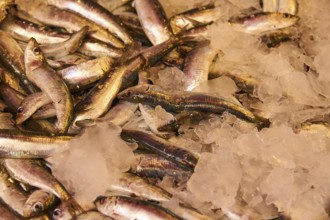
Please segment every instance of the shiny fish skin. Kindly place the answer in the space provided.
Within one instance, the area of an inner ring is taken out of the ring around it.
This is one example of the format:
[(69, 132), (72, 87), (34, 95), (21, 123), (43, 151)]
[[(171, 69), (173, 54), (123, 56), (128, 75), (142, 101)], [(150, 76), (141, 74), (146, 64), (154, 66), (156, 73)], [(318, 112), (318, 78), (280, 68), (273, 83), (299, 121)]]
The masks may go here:
[(168, 160), (156, 154), (142, 153), (135, 153), (135, 157), (136, 159), (131, 168), (131, 172), (136, 173), (137, 175), (149, 178), (153, 178), (162, 179), (166, 176), (172, 177), (178, 181), (184, 180), (182, 181), (188, 180), (192, 173), (187, 171), (171, 161)]
[(40, 3), (38, 4), (29, 4), (24, 0), (17, 0), (17, 4), (22, 10), (26, 10), (32, 16), (36, 19), (43, 23), (51, 26), (55, 26), (65, 28), (68, 32), (73, 33), (78, 31), (85, 26), (89, 26), (90, 30), (90, 36), (103, 42), (108, 43), (112, 45), (117, 48), (123, 48), (124, 44), (119, 40), (111, 34), (101, 27), (90, 21), (70, 12), (58, 9), (58, 8)]
[(169, 40), (172, 34), (172, 31), (168, 21), (165, 13), (161, 5), (158, 0), (134, 0), (135, 7), (142, 26), (145, 33), (153, 45), (156, 45), (168, 40)]
[(31, 117), (31, 115), (39, 109), (39, 108), (52, 102), (52, 101), (48, 96), (48, 95), (42, 92), (38, 92), (28, 96), (23, 100), (17, 110), (16, 123), (16, 124), (20, 124), (24, 123), (27, 119)]
[(298, 4), (297, 0), (279, 0), (279, 5), (278, 12), (281, 13), (286, 13), (294, 15), (296, 15), (298, 11)]
[(157, 201), (162, 202), (168, 201), (171, 199), (172, 195), (163, 189), (155, 185), (153, 185), (149, 183), (145, 180), (140, 177), (127, 173), (123, 173), (115, 182), (111, 184), (111, 186), (107, 188), (112, 192), (117, 192), (123, 195), (134, 195), (137, 197), (143, 198), (149, 200)]
[(54, 194), (47, 192), (43, 190), (36, 190), (30, 194), (24, 205), (23, 210), (23, 216), (26, 218), (30, 218), (38, 216), (42, 214), (42, 213), (53, 205), (55, 201), (55, 197)]
[(198, 158), (193, 155), (192, 153), (187, 150), (168, 141), (156, 136), (142, 131), (136, 130), (131, 130), (123, 129), (121, 135), (122, 138), (127, 141), (132, 141), (137, 142), (139, 146), (145, 148), (154, 152), (175, 163), (189, 171), (193, 171), (196, 164), (197, 164)]
[(66, 34), (61, 34), (44, 26), (41, 26), (30, 22), (19, 18), (14, 16), (8, 16), (0, 25), (1, 29), (5, 30), (6, 32), (10, 33), (11, 36), (17, 40), (23, 41), (26, 42), (32, 37), (36, 39), (40, 44), (49, 44), (60, 43), (68, 39), (70, 36)]
[(57, 72), (63, 79), (66, 83), (70, 90), (80, 90), (86, 88), (101, 78), (110, 71), (114, 63), (114, 60), (110, 57), (103, 57), (96, 59), (85, 62), (84, 63), (69, 67), (65, 69), (57, 71)]
[(109, 122), (114, 124), (118, 126), (121, 126), (125, 124), (134, 114), (138, 108), (138, 104), (133, 103), (124, 101), (119, 101), (115, 106), (111, 108), (109, 112), (103, 117), (98, 119), (97, 121), (105, 122)]
[(52, 117), (56, 117), (56, 110), (53, 104), (50, 104), (46, 105), (42, 107), (32, 115), (32, 119), (38, 120), (43, 119), (47, 119)]
[(68, 10), (72, 11), (84, 17), (105, 28), (110, 32), (122, 40), (126, 44), (132, 44), (132, 39), (126, 32), (115, 20), (115, 17), (108, 11), (100, 5), (95, 2), (86, 0), (47, 0), (48, 4), (55, 6), (61, 9)]
[(23, 215), (24, 206), (25, 202), (28, 197), (28, 194), (19, 186), (18, 182), (10, 180), (10, 176), (9, 175), (3, 166), (1, 164), (0, 169), (0, 189), (1, 187), (0, 193), (0, 197), (3, 202), (10, 205), (10, 208), (20, 215)]
[(6, 84), (0, 82), (0, 95), (1, 97), (12, 112), (16, 113), (16, 111), (22, 101), (25, 97), (25, 96), (17, 91)]
[(34, 160), (26, 159), (4, 159), (3, 163), (6, 169), (11, 176), (15, 179), (19, 181), (44, 190), (52, 193), (62, 200), (67, 202), (70, 204), (70, 208), (80, 214), (82, 211), (82, 209), (75, 201), (60, 182), (44, 168), (38, 165)]
[(28, 81), (26, 76), (25, 73), (24, 58), (24, 54), (17, 42), (7, 33), (1, 30), (0, 31), (0, 57), (4, 63), (10, 67), (18, 76), (21, 82), (21, 86), (25, 89), (26, 93), (32, 92), (36, 91), (35, 87)]
[(73, 109), (73, 103), (71, 95), (66, 85), (61, 78), (57, 75), (55, 71), (48, 66), (46, 62), (43, 54), (37, 42), (32, 38), (29, 42), (25, 51), (25, 59), (26, 73), (28, 78), (35, 84), (44, 92), (46, 93), (53, 102), (57, 112), (57, 122), (56, 127), (59, 133), (64, 133), (68, 129), (72, 119)]
[(74, 219), (78, 220), (112, 220), (113, 218), (106, 216), (98, 212), (94, 211), (90, 211), (79, 215)]
[(1, 81), (17, 91), (23, 94), (27, 94), (26, 90), (21, 85), (20, 81), (15, 75), (10, 72), (6, 70), (6, 68), (0, 65), (0, 73)]
[(184, 220), (168, 210), (165, 209), (152, 203), (147, 202), (142, 200), (135, 199), (127, 197), (117, 196), (110, 196), (108, 197), (98, 197), (95, 202), (98, 210), (102, 213), (108, 216), (116, 218), (123, 218), (127, 220)]
[(71, 35), (71, 37), (67, 40), (63, 42), (51, 44), (52, 45), (47, 45), (41, 46), (41, 48), (46, 57), (51, 58), (58, 58), (63, 57), (67, 55), (72, 54), (77, 51), (83, 42), (84, 39), (90, 27), (86, 26), (82, 28), (82, 29), (75, 33)]
[(51, 156), (55, 153), (63, 152), (69, 148), (69, 141), (74, 137), (70, 136), (52, 136), (32, 134), (24, 134), (16, 131), (4, 130), (0, 130), (0, 143), (1, 141), (0, 150), (0, 158), (45, 158)]
[(5, 19), (7, 15), (7, 11), (10, 6), (14, 5), (15, 1), (13, 0), (2, 0), (0, 3), (0, 22)]
[(12, 211), (10, 209), (1, 199), (0, 201), (0, 220), (23, 220), (23, 218), (19, 216)]
[(299, 21), (299, 17), (294, 15), (278, 13), (261, 12), (263, 13), (259, 13), (243, 17), (232, 17), (229, 21), (229, 22), (234, 29), (238, 31), (247, 33), (252, 34), (259, 34), (268, 31), (275, 30), (292, 26), (293, 25)]
[(208, 80), (208, 77), (210, 66), (215, 55), (215, 54), (210, 46), (209, 42), (205, 42), (193, 48), (186, 56), (183, 71), (185, 74), (187, 78), (186, 79), (186, 86), (185, 90), (190, 91), (197, 87), (202, 83)]
[(107, 56), (115, 58), (119, 58), (123, 55), (123, 51), (120, 49), (115, 48), (110, 46), (110, 45), (104, 43), (93, 39), (88, 39), (82, 44), (78, 51), (83, 54), (88, 56), (95, 57), (102, 57)]
[(279, 0), (260, 0), (261, 5), (262, 7), (262, 11), (265, 12), (278, 12), (279, 6)]
[(165, 91), (159, 87), (154, 85), (137, 85), (139, 86), (132, 87), (118, 94), (118, 98), (123, 100), (130, 101), (135, 103), (138, 102), (149, 105), (154, 106), (161, 105), (165, 110), (170, 111), (178, 112), (186, 110), (189, 111), (195, 111), (206, 112), (210, 113), (221, 114), (226, 111), (237, 116), (237, 117), (250, 122), (257, 122), (256, 117), (248, 110), (243, 107), (236, 104), (217, 97), (201, 93), (191, 92), (173, 92)]
[(51, 215), (53, 220), (69, 220), (73, 219), (74, 215), (69, 209), (68, 203), (62, 202), (61, 203), (56, 209), (54, 209)]

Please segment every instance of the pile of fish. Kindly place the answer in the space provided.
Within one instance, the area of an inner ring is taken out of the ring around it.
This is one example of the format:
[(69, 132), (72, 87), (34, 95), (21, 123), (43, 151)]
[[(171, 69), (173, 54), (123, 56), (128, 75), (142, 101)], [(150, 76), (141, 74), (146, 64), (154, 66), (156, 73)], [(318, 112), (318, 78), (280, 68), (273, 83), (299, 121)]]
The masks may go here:
[[(169, 175), (179, 183), (188, 180), (198, 162), (199, 154), (166, 139), (180, 135), (179, 127), (187, 121), (195, 122), (212, 114), (220, 115), (227, 112), (261, 129), (270, 125), (269, 121), (243, 106), (237, 97), (223, 98), (205, 93), (193, 92), (195, 88), (210, 78), (215, 78), (224, 74), (210, 74), (212, 65), (221, 55), (221, 51), (214, 51), (207, 36), (208, 26), (218, 20), (222, 9), (213, 4), (206, 4), (168, 18), (159, 0), (98, 0), (1, 0), (0, 5), (0, 96), (1, 100), (0, 147), (1, 162), (0, 171), (0, 219), (130, 219), (134, 220), (161, 219), (214, 219), (200, 213), (191, 207), (180, 207), (190, 214), (184, 217), (160, 206), (162, 202), (170, 200), (173, 195), (151, 182)], [(96, 198), (92, 207), (83, 207), (53, 175), (46, 159), (56, 154), (70, 150), (70, 141), (81, 134), (86, 127), (94, 126), (99, 123), (111, 123), (123, 127), (121, 136), (124, 141), (137, 143), (139, 147), (135, 151), (136, 163), (110, 188), (111, 192)], [(290, 28), (300, 19), (296, 16), (297, 2), (289, 1), (263, 1), (263, 10), (233, 17), (228, 21), (235, 30), (257, 35), (262, 34), (261, 40), (270, 47), (291, 39)], [(159, 73), (166, 68), (180, 69), (184, 74), (184, 81), (172, 81), (170, 87), (159, 83)], [(243, 76), (227, 73), (241, 90), (240, 94), (252, 95), (254, 81)], [(147, 129), (134, 128), (124, 126), (137, 111), (148, 125)], [(227, 212), (227, 218), (238, 219), (232, 214)]]

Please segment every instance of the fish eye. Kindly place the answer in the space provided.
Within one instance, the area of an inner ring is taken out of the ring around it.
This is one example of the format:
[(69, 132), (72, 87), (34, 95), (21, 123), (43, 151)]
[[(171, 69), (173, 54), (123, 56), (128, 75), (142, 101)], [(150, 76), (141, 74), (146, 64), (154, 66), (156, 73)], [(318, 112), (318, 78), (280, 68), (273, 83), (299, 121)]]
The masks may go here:
[(52, 216), (54, 217), (52, 218), (58, 218), (62, 216), (62, 211), (59, 209), (55, 209), (53, 212)]
[(41, 53), (41, 49), (39, 47), (35, 47), (33, 50), (33, 52), (35, 55), (39, 55)]
[(24, 109), (23, 107), (19, 107), (18, 109), (17, 107), (17, 113), (22, 113)]
[(99, 197), (99, 199), (98, 200), (101, 205), (105, 204), (106, 202), (106, 197)]
[(39, 202), (38, 202), (34, 204), (33, 209), (35, 212), (41, 212), (43, 209), (43, 204)]

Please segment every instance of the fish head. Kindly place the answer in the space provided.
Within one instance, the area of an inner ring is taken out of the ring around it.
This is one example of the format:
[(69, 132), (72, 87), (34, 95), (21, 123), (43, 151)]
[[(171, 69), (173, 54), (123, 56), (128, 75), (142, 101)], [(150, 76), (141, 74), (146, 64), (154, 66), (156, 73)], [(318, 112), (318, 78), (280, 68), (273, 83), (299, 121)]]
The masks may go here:
[(117, 203), (117, 198), (114, 196), (107, 196), (109, 197), (103, 196), (98, 196), (94, 202), (94, 203), (96, 206), (98, 211), (100, 211), (102, 213), (108, 213), (113, 211), (114, 210)]
[(63, 220), (72, 219), (73, 216), (69, 209), (69, 208), (66, 203), (62, 202), (56, 209), (54, 209), (51, 215), (52, 215), (52, 219), (55, 220)]
[(43, 53), (39, 45), (35, 39), (33, 38), (31, 38), (28, 43), (25, 50), (24, 55), (24, 61), (27, 74), (31, 71), (32, 71), (40, 67), (44, 64), (45, 60), (44, 54)]
[(27, 200), (24, 205), (23, 210), (24, 217), (29, 218), (34, 217), (39, 215), (45, 210), (51, 206), (55, 201), (55, 196), (51, 193), (47, 192), (43, 190), (36, 190), (31, 194)]

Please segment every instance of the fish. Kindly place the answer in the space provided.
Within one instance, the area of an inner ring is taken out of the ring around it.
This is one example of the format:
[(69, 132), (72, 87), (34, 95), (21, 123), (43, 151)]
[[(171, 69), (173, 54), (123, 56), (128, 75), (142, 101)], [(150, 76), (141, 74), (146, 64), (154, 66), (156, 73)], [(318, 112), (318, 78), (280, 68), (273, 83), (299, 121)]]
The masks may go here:
[(67, 55), (72, 54), (78, 50), (82, 44), (85, 37), (88, 32), (89, 28), (90, 27), (86, 26), (82, 28), (82, 29), (75, 33), (71, 35), (69, 39), (63, 42), (40, 46), (43, 52), (47, 58), (58, 58), (63, 57)]
[(244, 32), (250, 34), (259, 34), (268, 31), (270, 31), (284, 28), (289, 27), (295, 24), (299, 21), (299, 17), (298, 16), (282, 13), (262, 12), (258, 13), (242, 17), (233, 17), (229, 19), (229, 22), (234, 30), (241, 32)]
[(172, 34), (172, 31), (168, 21), (164, 10), (162, 6), (158, 0), (135, 0), (134, 3), (140, 22), (145, 33), (152, 44), (155, 45), (162, 43), (170, 39)]
[(25, 73), (24, 58), (24, 54), (22, 50), (16, 41), (7, 33), (1, 30), (0, 31), (0, 57), (4, 64), (5, 64), (12, 69), (15, 74), (19, 77), (21, 86), (22, 86), (27, 94), (32, 93), (37, 91), (35, 87), (33, 85), (27, 78), (26, 74)]
[(24, 205), (28, 197), (28, 193), (23, 190), (20, 186), (18, 182), (12, 180), (10, 176), (3, 166), (1, 164), (0, 166), (0, 185), (1, 189), (0, 193), (0, 197), (3, 202), (9, 205), (12, 210), (21, 215), (23, 215)]
[(294, 15), (296, 15), (298, 11), (298, 1), (296, 0), (279, 0), (279, 4), (278, 11), (280, 13), (286, 13)]
[(262, 8), (262, 11), (265, 12), (278, 12), (279, 8), (279, 0), (260, 0), (260, 4)]
[(108, 56), (114, 58), (120, 58), (123, 54), (123, 50), (119, 49), (118, 49), (100, 41), (93, 39), (88, 39), (86, 40), (85, 40), (78, 50), (81, 53), (87, 56), (95, 57), (99, 58), (100, 57)]
[(6, 18), (7, 14), (8, 8), (15, 4), (15, 1), (13, 0), (4, 0), (0, 2), (0, 22), (1, 22)]
[(82, 27), (88, 26), (90, 30), (89, 35), (94, 38), (109, 44), (117, 48), (124, 48), (125, 45), (118, 39), (106, 30), (98, 25), (73, 13), (69, 11), (63, 10), (53, 6), (44, 4), (46, 2), (27, 2), (24, 0), (18, 0), (16, 1), (18, 8), (27, 12), (33, 17), (39, 21), (47, 25), (52, 26), (65, 28), (69, 33), (73, 33), (79, 31)]
[(122, 195), (129, 195), (127, 196), (133, 195), (137, 197), (155, 201), (162, 202), (168, 201), (171, 199), (172, 195), (168, 192), (161, 188), (155, 185), (152, 185), (142, 178), (132, 174), (128, 173), (123, 173), (120, 177), (115, 180), (107, 189), (107, 191), (118, 193)]
[(101, 26), (124, 42), (126, 45), (132, 43), (132, 39), (120, 24), (116, 22), (114, 15), (109, 11), (104, 8), (100, 5), (95, 2), (86, 0), (47, 0), (46, 3), (52, 5), (60, 9), (71, 11), (78, 14), (95, 23)]
[(188, 180), (192, 173), (182, 168), (175, 163), (164, 158), (156, 154), (146, 153), (135, 153), (135, 162), (131, 166), (130, 171), (140, 176), (150, 178), (162, 179), (166, 176), (171, 177), (178, 181), (184, 181)]
[(56, 127), (58, 133), (63, 133), (67, 131), (70, 125), (72, 119), (73, 113), (73, 101), (70, 92), (68, 88), (61, 78), (61, 77), (57, 75), (55, 70), (51, 69), (45, 61), (45, 58), (38, 44), (35, 39), (31, 38), (29, 42), (25, 51), (25, 55), (24, 60), (25, 60), (26, 72), (28, 79), (38, 86), (41, 90), (47, 94), (49, 98), (53, 101), (57, 114), (57, 120)]
[(215, 6), (215, 5), (211, 3), (211, 4), (204, 5), (184, 12), (177, 15), (172, 16), (169, 20), (172, 29), (174, 33), (175, 34), (176, 34), (183, 30), (183, 29), (188, 30), (201, 26), (213, 24), (212, 23), (219, 19), (220, 15), (219, 11)]
[(210, 46), (210, 42), (206, 41), (195, 47), (188, 53), (185, 59), (183, 71), (185, 73), (186, 77), (185, 90), (187, 91), (191, 91), (202, 83), (208, 80), (208, 76), (211, 64), (216, 54), (212, 49)]
[(183, 220), (183, 219), (170, 211), (163, 208), (154, 204), (149, 202), (128, 197), (118, 196), (111, 196), (107, 197), (101, 196), (94, 200), (98, 211), (108, 216), (115, 218), (123, 218), (127, 220)]
[(238, 117), (239, 118), (252, 123), (258, 123), (257, 119), (252, 112), (242, 106), (215, 96), (210, 95), (202, 93), (182, 91), (178, 92), (174, 91), (166, 91), (159, 87), (155, 85), (138, 85), (127, 89), (118, 94), (117, 97), (118, 99), (128, 101), (135, 103), (140, 103), (149, 105), (154, 107), (158, 105), (162, 106), (165, 110), (174, 112), (189, 111), (195, 111), (219, 114), (221, 114), (226, 111)]
[(48, 192), (43, 190), (36, 190), (30, 194), (24, 205), (23, 210), (23, 215), (25, 218), (29, 218), (36, 217), (40, 215), (46, 210), (50, 208), (55, 202), (55, 198), (54, 194)]
[(52, 211), (51, 215), (53, 220), (71, 220), (74, 216), (75, 215), (71, 212), (69, 207), (67, 203), (63, 202), (61, 202), (61, 204), (56, 208)]
[(198, 161), (198, 159), (194, 154), (183, 148), (173, 143), (156, 136), (139, 130), (123, 129), (121, 133), (121, 137), (126, 141), (135, 142), (141, 147), (150, 150), (171, 161), (175, 163), (185, 169), (189, 171), (193, 171)]
[(70, 90), (79, 90), (87, 88), (100, 79), (111, 70), (112, 66), (113, 68), (114, 60), (110, 57), (101, 57), (96, 59), (90, 60), (80, 64), (73, 66), (57, 71), (57, 72), (63, 79)]
[(68, 135), (56, 136), (52, 136), (44, 134), (30, 133), (26, 133), (18, 131), (12, 130), (0, 130), (0, 138), (1, 142), (0, 149), (0, 158), (45, 158), (51, 156), (55, 153), (63, 152), (69, 148), (69, 141), (74, 137)]
[(46, 105), (42, 107), (32, 115), (32, 119), (38, 120), (52, 118), (52, 117), (56, 117), (56, 110), (53, 104), (52, 103), (47, 105)]
[(58, 180), (43, 167), (39, 165), (34, 160), (28, 159), (4, 159), (3, 164), (8, 172), (12, 178), (29, 185), (39, 188), (55, 195), (63, 201), (67, 202), (69, 206), (69, 210), (76, 214), (80, 214), (84, 211), (81, 207)]
[(41, 107), (50, 103), (52, 103), (52, 101), (46, 93), (42, 92), (38, 92), (33, 94), (32, 94), (24, 98), (20, 105), (17, 109), (16, 122), (16, 124), (20, 124), (24, 123), (27, 119), (31, 117), (31, 115), (35, 112)]
[(0, 77), (1, 81), (17, 91), (18, 92), (25, 95), (28, 93), (25, 87), (21, 86), (21, 83), (19, 79), (14, 74), (9, 71), (4, 67), (1, 64), (0, 67)]

